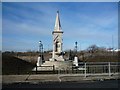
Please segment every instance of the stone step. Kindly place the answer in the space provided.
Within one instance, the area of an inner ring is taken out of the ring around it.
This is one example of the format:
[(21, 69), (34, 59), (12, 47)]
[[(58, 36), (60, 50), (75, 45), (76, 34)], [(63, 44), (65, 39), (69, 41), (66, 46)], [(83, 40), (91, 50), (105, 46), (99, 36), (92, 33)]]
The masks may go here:
[(40, 66), (53, 66), (54, 64), (55, 68), (56, 69), (71, 69), (72, 65), (72, 62), (66, 61), (62, 62), (64, 61), (47, 61)]
[(61, 56), (55, 55), (54, 59), (55, 57), (55, 60), (60, 61), (64, 61), (64, 60), (63, 56)]

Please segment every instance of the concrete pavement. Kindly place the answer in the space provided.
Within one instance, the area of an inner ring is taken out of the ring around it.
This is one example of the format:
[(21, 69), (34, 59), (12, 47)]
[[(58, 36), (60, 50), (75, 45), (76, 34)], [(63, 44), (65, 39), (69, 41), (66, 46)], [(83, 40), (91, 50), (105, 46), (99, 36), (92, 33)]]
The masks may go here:
[(33, 83), (46, 82), (57, 82), (72, 81), (70, 82), (74, 81), (79, 82), (79, 81), (83, 81), (92, 80), (90, 81), (99, 80), (112, 79), (116, 79), (120, 78), (118, 76), (118, 74), (112, 74), (109, 78), (109, 75), (107, 74), (101, 74), (103, 75), (99, 74), (87, 74), (87, 77), (84, 77), (84, 74), (34, 74), (30, 75), (3, 75), (2, 78), (2, 83), (17, 83), (22, 82), (20, 83), (25, 82)]

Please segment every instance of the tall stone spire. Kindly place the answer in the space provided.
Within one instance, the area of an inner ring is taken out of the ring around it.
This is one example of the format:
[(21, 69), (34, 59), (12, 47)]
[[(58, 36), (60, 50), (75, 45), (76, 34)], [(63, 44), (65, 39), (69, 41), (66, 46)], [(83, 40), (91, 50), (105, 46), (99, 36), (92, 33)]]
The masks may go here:
[(60, 31), (61, 29), (61, 27), (59, 15), (59, 11), (57, 11), (57, 13), (56, 18), (54, 31)]
[(62, 32), (61, 27), (59, 15), (59, 11), (57, 11), (57, 13), (55, 23), (54, 31), (52, 32), (53, 38), (53, 50), (52, 57), (51, 61), (56, 61), (54, 60), (59, 61), (64, 61), (63, 55), (62, 52), (63, 54), (62, 49), (63, 41), (62, 37), (63, 31)]

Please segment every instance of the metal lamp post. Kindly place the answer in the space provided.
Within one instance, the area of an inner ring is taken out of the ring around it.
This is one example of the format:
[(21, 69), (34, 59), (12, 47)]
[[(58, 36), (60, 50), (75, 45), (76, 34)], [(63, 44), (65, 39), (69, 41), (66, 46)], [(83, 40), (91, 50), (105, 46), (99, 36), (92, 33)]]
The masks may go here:
[(43, 42), (39, 41), (39, 55), (41, 58), (41, 47), (42, 43)]
[(75, 54), (77, 57), (77, 40), (75, 43)]
[(44, 58), (43, 57), (43, 46), (42, 41), (39, 41), (39, 55), (43, 61)]

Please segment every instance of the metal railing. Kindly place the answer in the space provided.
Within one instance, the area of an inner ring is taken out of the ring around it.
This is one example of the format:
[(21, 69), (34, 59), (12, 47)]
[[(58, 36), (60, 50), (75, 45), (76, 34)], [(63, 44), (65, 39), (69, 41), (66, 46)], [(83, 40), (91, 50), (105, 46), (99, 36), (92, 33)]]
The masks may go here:
[(86, 76), (92, 74), (90, 75), (97, 74), (105, 74), (111, 76), (113, 74), (119, 73), (120, 71), (120, 62), (80, 62), (78, 67), (74, 66), (73, 66), (70, 68), (59, 70), (61, 69), (55, 69), (55, 68), (54, 64), (53, 66), (43, 66), (37, 67), (36, 65), (35, 69), (36, 67), (35, 71), (29, 70), (23, 70), (22, 68), (18, 67), (18, 70), (17, 68), (15, 73), (12, 72), (12, 70), (10, 74), (84, 74), (85, 78)]
[(89, 73), (89, 75), (92, 74), (90, 75), (97, 74), (106, 74), (110, 76), (113, 74), (118, 73), (120, 72), (120, 62), (83, 62), (79, 63), (79, 66), (78, 67), (74, 66), (73, 66), (71, 70), (60, 70), (58, 71), (60, 75), (61, 74), (84, 74), (85, 78)]

